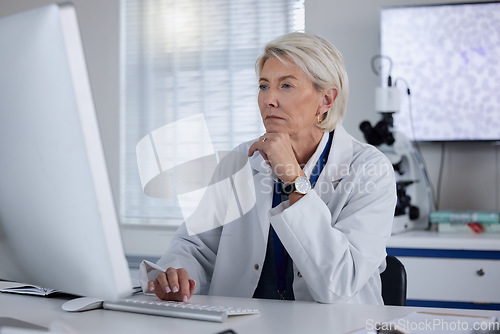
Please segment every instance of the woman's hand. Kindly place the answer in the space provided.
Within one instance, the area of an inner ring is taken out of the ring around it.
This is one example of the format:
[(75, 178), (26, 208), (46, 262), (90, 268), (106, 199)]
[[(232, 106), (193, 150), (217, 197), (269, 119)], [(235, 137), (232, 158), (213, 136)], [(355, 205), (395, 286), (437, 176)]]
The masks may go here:
[(182, 301), (186, 302), (193, 295), (196, 286), (196, 282), (190, 278), (186, 270), (182, 268), (177, 269), (169, 267), (166, 271), (158, 275), (156, 279), (148, 282), (148, 287), (150, 292), (154, 292), (158, 298), (165, 300)]
[(258, 150), (264, 159), (274, 171), (278, 178), (282, 180), (286, 184), (292, 183), (298, 176), (305, 175), (297, 160), (289, 135), (286, 133), (266, 133), (253, 143), (249, 149), (248, 156), (252, 156)]

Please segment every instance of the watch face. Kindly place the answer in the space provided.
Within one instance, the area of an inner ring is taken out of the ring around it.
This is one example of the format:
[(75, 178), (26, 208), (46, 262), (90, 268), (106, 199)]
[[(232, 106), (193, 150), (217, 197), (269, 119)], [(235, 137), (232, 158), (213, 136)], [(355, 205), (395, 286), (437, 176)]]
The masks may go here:
[(299, 177), (295, 180), (295, 184), (296, 192), (303, 194), (307, 194), (310, 191), (311, 187), (309, 180), (305, 177), (301, 176), (302, 177)]

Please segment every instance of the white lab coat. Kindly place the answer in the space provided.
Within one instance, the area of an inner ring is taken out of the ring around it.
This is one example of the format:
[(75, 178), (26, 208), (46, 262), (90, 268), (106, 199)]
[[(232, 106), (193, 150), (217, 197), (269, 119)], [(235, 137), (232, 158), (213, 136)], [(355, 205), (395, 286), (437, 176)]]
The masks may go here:
[[(386, 244), (390, 236), (396, 199), (395, 177), (392, 166), (386, 157), (374, 147), (355, 140), (340, 125), (336, 128), (328, 161), (319, 177), (315, 188), (290, 207), (288, 201), (272, 209), (272, 186), (275, 176), (258, 152), (249, 159), (255, 185), (256, 203), (251, 210), (233, 222), (197, 235), (189, 236), (185, 224), (179, 228), (165, 255), (156, 263), (161, 267), (185, 268), (190, 276), (197, 284), (195, 293), (224, 296), (251, 297), (258, 284), (264, 261), (270, 224), (275, 230), (294, 263), (294, 295), (296, 300), (313, 300), (324, 303), (355, 303), (382, 304), (380, 274), (385, 268)], [(308, 177), (329, 137), (326, 132), (316, 151), (304, 169)], [(246, 153), (253, 140), (235, 149)], [(148, 275), (149, 279), (154, 279), (159, 272), (151, 271)], [(217, 215), (210, 214), (206, 219), (216, 219)]]

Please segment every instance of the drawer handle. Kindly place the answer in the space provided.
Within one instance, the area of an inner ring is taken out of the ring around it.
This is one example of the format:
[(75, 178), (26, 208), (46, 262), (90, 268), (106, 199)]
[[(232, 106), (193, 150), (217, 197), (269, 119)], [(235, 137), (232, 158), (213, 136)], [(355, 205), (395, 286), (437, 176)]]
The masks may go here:
[(484, 276), (485, 274), (485, 272), (483, 268), (479, 268), (481, 269), (477, 270), (476, 274), (479, 276)]

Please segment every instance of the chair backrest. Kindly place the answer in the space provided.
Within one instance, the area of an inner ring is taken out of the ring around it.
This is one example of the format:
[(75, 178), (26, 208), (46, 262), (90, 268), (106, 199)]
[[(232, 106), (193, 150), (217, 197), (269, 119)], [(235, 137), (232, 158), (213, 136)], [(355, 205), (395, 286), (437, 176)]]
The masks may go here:
[(407, 274), (404, 265), (395, 257), (387, 254), (386, 260), (387, 266), (384, 272), (381, 273), (382, 291), (382, 295), (385, 305), (389, 305), (406, 306), (407, 284)]

